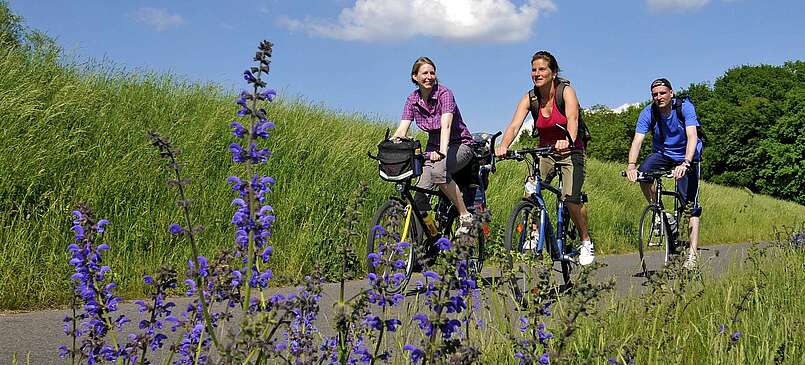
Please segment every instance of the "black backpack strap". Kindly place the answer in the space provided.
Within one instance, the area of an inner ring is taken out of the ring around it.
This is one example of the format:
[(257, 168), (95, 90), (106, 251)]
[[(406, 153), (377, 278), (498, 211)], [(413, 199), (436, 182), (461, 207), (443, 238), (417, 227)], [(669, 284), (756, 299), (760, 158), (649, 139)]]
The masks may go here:
[(569, 81), (560, 78), (556, 89), (555, 99), (556, 105), (560, 113), (565, 117), (565, 102), (563, 97), (563, 93), (566, 85), (568, 85)]
[(682, 105), (684, 101), (684, 99), (675, 98), (672, 102), (673, 108), (676, 112), (677, 118), (680, 122), (684, 131), (685, 128), (685, 117), (682, 111)]
[(537, 90), (535, 85), (533, 89), (529, 90), (530, 112), (532, 116), (533, 122), (532, 136), (535, 137), (539, 134), (536, 126), (539, 110), (539, 103)]

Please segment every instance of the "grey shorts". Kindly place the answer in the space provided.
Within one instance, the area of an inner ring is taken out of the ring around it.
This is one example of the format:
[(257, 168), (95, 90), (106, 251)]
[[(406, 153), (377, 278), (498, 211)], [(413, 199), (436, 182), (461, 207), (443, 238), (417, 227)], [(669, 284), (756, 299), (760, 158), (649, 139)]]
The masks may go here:
[(563, 182), (562, 195), (566, 202), (577, 203), (582, 203), (581, 199), (582, 189), (585, 177), (585, 163), (586, 157), (583, 151), (575, 150), (570, 153), (561, 157), (546, 157), (540, 159), (540, 170), (541, 178), (547, 182), (550, 182), (555, 177), (554, 164), (560, 166), (562, 173)]
[(472, 148), (465, 144), (453, 144), (448, 147), (447, 157), (435, 162), (428, 159), (424, 164), (422, 174), (416, 184), (417, 187), (433, 190), (437, 184), (449, 183), (452, 179), (452, 175), (468, 164), (474, 156)]

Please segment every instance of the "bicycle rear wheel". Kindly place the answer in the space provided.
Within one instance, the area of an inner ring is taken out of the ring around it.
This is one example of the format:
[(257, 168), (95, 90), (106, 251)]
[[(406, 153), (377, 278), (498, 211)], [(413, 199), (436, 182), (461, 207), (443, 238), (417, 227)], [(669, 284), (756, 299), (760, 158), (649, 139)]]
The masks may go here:
[[(391, 293), (398, 293), (406, 287), (413, 271), (415, 252), (415, 247), (421, 243), (422, 231), (418, 221), (411, 210), (411, 206), (396, 199), (390, 199), (383, 204), (373, 216), (367, 242), (367, 255), (373, 256), (368, 258), (368, 269), (370, 273), (376, 274), (387, 283), (387, 291)], [(371, 255), (374, 252), (377, 256)]]
[(670, 250), (671, 246), (668, 224), (666, 218), (661, 209), (655, 206), (647, 206), (642, 213), (640, 220), (638, 247), (640, 262), (640, 267), (644, 276), (648, 277), (651, 273), (663, 268), (667, 264), (671, 254)]

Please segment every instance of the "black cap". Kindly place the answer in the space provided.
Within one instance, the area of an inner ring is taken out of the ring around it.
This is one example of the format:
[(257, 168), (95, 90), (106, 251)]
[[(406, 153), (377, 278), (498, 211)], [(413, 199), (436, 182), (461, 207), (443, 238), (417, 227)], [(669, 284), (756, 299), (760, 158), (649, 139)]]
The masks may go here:
[(665, 78), (661, 78), (654, 80), (651, 84), (650, 90), (651, 89), (655, 88), (653, 87), (661, 86), (665, 86), (669, 88), (670, 89), (672, 89), (671, 83)]

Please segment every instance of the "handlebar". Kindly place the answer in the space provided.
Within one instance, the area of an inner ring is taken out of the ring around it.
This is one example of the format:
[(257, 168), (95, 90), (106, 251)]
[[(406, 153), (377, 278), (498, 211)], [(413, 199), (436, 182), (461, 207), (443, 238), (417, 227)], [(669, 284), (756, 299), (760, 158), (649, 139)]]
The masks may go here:
[(536, 157), (538, 155), (544, 157), (548, 156), (555, 153), (555, 150), (553, 146), (549, 146), (547, 147), (529, 148), (525, 148), (518, 150), (508, 151), (503, 158), (504, 160), (509, 159), (520, 161), (524, 160), (525, 155), (531, 155)]
[[(637, 171), (638, 175), (637, 177), (637, 181), (642, 182), (649, 182), (659, 178), (664, 177), (672, 178), (673, 176), (671, 170), (655, 170), (653, 171), (645, 172)], [(627, 172), (622, 170), (621, 175), (623, 177), (627, 177)]]

